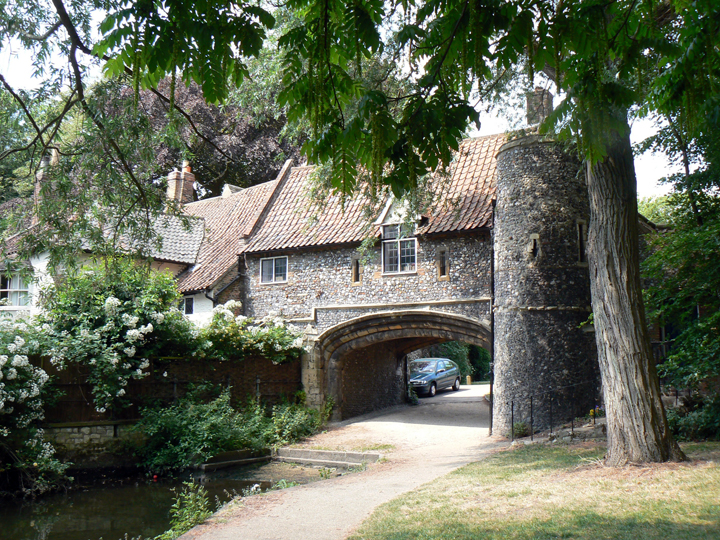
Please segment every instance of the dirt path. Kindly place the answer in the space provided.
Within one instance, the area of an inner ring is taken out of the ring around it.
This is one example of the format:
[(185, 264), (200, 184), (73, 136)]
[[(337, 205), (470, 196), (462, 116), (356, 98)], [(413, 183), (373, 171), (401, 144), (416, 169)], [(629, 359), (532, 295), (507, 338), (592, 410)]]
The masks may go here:
[(482, 458), (494, 449), (508, 443), (488, 436), (489, 408), (481, 396), (488, 390), (479, 386), (463, 386), (459, 392), (444, 392), (433, 398), (422, 399), (418, 407), (399, 407), (381, 414), (371, 415), (336, 425), (331, 429), (304, 442), (301, 446), (315, 449), (370, 450), (382, 452), (385, 459), (362, 472), (244, 499), (230, 505), (206, 523), (183, 536), (182, 540), (292, 540), (301, 539), (324, 540), (342, 540), (363, 522), (377, 506), (468, 463)]

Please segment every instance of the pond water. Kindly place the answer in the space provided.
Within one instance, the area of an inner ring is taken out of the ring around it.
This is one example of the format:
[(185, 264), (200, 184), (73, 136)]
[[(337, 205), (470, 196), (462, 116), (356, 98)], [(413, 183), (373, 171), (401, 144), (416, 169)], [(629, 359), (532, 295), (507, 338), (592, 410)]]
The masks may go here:
[[(139, 477), (109, 480), (104, 479), (81, 489), (50, 495), (35, 501), (13, 501), (0, 499), (0, 540), (111, 540), (117, 540), (136, 537), (152, 538), (168, 529), (170, 524), (169, 511), (175, 496), (174, 490), (180, 489), (184, 480), (191, 479), (190, 473), (184, 477), (154, 481)], [(211, 506), (215, 510), (215, 501), (226, 502), (235, 494), (241, 494), (243, 490), (260, 483), (261, 489), (266, 489), (283, 479), (289, 482), (305, 483), (320, 479), (318, 470), (310, 468), (271, 463), (266, 465), (228, 469), (196, 477), (209, 491)]]

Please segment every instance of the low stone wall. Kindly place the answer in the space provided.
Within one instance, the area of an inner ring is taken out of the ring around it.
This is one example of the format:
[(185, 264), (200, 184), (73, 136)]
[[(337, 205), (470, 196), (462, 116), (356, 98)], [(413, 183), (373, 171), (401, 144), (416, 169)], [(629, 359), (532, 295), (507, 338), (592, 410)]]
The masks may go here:
[(122, 441), (130, 441), (137, 438), (137, 434), (131, 430), (133, 422), (121, 421), (123, 422), (103, 423), (90, 422), (84, 423), (52, 424), (44, 429), (46, 438), (58, 446), (66, 450), (74, 451), (93, 448), (101, 448)]

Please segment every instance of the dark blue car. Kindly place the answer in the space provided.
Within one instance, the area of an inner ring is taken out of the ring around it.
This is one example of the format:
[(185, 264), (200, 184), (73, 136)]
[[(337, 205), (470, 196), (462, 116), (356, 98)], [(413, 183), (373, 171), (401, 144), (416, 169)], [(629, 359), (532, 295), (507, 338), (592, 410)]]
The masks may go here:
[(414, 389), (417, 394), (426, 394), (430, 397), (434, 396), (438, 390), (450, 387), (455, 391), (459, 390), (460, 384), (460, 372), (458, 366), (453, 361), (443, 358), (422, 358), (409, 362), (410, 378), (409, 382), (410, 388)]

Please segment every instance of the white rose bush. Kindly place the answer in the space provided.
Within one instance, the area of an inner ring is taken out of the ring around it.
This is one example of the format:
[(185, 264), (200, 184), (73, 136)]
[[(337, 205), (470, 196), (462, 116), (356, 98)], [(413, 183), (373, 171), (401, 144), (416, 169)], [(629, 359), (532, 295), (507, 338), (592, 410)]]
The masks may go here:
[(67, 466), (55, 458), (55, 450), (51, 444), (45, 441), (39, 423), (44, 419), (44, 405), (50, 391), (48, 374), (42, 368), (32, 364), (29, 356), (37, 355), (41, 348), (41, 338), (38, 334), (38, 327), (31, 321), (6, 319), (0, 321), (0, 473), (8, 479), (0, 484), (30, 496), (45, 492), (62, 480)]
[(225, 360), (246, 356), (263, 356), (269, 359), (275, 364), (281, 364), (299, 359), (303, 349), (303, 336), (301, 331), (290, 327), (280, 316), (268, 316), (261, 319), (254, 319), (235, 314), (241, 306), (240, 302), (230, 301), (214, 308), (212, 322), (200, 332), (202, 349), (206, 355)]
[(182, 316), (176, 307), (180, 297), (172, 274), (153, 271), (146, 267), (127, 261), (114, 261), (109, 265), (86, 269), (74, 275), (68, 276), (60, 286), (50, 284), (43, 293), (45, 310), (39, 320), (48, 329), (46, 341), (48, 347), (41, 353), (48, 357), (55, 368), (61, 370), (72, 363), (80, 364), (87, 372), (96, 408), (100, 413), (129, 404), (125, 397), (129, 381), (149, 376), (150, 357), (171, 353), (178, 350), (193, 350), (197, 332), (193, 329), (193, 325)]

